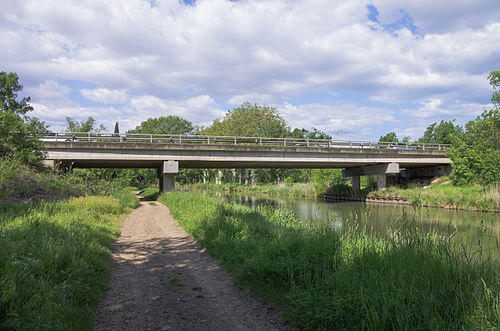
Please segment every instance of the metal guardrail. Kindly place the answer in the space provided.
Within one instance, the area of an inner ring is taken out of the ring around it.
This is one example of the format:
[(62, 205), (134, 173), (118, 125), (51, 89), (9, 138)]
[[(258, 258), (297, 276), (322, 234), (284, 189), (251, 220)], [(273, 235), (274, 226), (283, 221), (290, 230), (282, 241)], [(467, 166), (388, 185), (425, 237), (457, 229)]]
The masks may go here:
[(55, 132), (36, 136), (41, 140), (46, 142), (55, 141), (116, 142), (136, 142), (159, 143), (184, 144), (220, 144), (229, 145), (288, 146), (321, 147), (329, 148), (384, 149), (417, 150), (436, 150), (441, 151), (449, 148), (450, 144), (432, 144), (412, 142), (403, 143), (395, 142), (381, 142), (338, 140), (314, 139), (280, 138), (252, 137), (222, 136), (190, 135), (156, 134), (129, 134), (74, 132), (67, 132), (61, 133)]

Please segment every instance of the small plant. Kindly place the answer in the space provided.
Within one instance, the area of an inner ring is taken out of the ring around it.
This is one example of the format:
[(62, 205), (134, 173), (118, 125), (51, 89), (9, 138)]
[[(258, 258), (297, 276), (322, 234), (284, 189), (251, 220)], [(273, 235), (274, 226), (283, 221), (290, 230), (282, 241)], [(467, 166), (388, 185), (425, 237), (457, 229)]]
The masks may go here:
[(180, 279), (176, 277), (174, 278), (172, 278), (167, 281), (167, 283), (168, 285), (177, 287), (182, 286), (184, 285)]

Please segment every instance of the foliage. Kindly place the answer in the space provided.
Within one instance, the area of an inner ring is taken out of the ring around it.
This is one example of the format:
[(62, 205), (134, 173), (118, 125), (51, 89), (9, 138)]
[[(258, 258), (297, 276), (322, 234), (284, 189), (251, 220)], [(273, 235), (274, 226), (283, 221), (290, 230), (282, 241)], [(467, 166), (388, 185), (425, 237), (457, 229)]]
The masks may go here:
[(115, 134), (119, 134), (120, 130), (119, 132), (119, 123), (117, 122), (115, 123), (114, 132)]
[(495, 91), (500, 88), (500, 71), (493, 71), (489, 74), (488, 79), (490, 84), (493, 88), (495, 90), (493, 93), (491, 100), (493, 104), (494, 104), (496, 108), (500, 107), (500, 91)]
[(22, 164), (35, 165), (43, 158), (42, 143), (37, 139), (33, 135), (47, 131), (45, 124), (37, 119), (28, 117), (27, 113), (34, 109), (29, 105), (30, 97), (18, 98), (18, 94), (23, 88), (16, 73), (8, 73), (1, 71), (0, 76), (0, 158), (14, 158), (20, 160)]
[(410, 137), (406, 136), (401, 139), (401, 141), (400, 141), (395, 132), (390, 132), (383, 136), (382, 136), (379, 138), (379, 142), (402, 142), (404, 143), (409, 142)]
[(128, 131), (128, 133), (160, 134), (193, 134), (194, 130), (193, 126), (191, 122), (181, 118), (181, 117), (170, 115), (169, 116), (156, 118), (150, 118), (143, 122), (138, 126), (134, 129)]
[(119, 225), (130, 209), (122, 207), (130, 203), (122, 203), (114, 198), (93, 196), (72, 199), (62, 202), (45, 202), (33, 205), (15, 204), (0, 204), (0, 330), (83, 330), (92, 328), (94, 310), (106, 286), (111, 265), (110, 260), (111, 246), (119, 234)]
[(313, 127), (310, 131), (304, 128), (300, 129), (296, 128), (290, 133), (290, 137), (304, 139), (326, 139), (331, 141), (332, 137), (324, 132)]
[(246, 101), (240, 106), (228, 111), (225, 115), (223, 120), (214, 120), (212, 125), (202, 131), (203, 134), (212, 135), (237, 136), (260, 137), (286, 137), (289, 130), (285, 121), (278, 113), (276, 108), (265, 106), (253, 105)]
[(487, 186), (474, 185), (466, 186), (457, 186), (449, 184), (434, 184), (428, 188), (416, 187), (405, 189), (400, 189), (395, 187), (391, 187), (378, 191), (370, 192), (367, 196), (380, 196), (404, 198), (408, 199), (410, 203), (416, 206), (429, 206), (455, 209), (474, 210), (488, 212), (500, 212), (500, 186), (494, 184)]
[(473, 121), (468, 122), (463, 133), (458, 135), (454, 135), (452, 147), (448, 152), (453, 161), (452, 165), (455, 177), (455, 184), (462, 184), (477, 182), (486, 185), (490, 183), (500, 183), (500, 124), (499, 109), (492, 109), (484, 112)]
[(159, 190), (160, 189), (156, 188), (149, 187), (144, 189), (139, 192), (140, 196), (146, 201), (156, 201), (159, 195)]
[(88, 117), (87, 120), (77, 121), (72, 118), (68, 116), (64, 117), (66, 118), (67, 126), (65, 130), (67, 132), (92, 132), (97, 133), (106, 131), (108, 129), (102, 124), (101, 123), (98, 127), (96, 121), (93, 117)]
[(442, 120), (439, 124), (435, 123), (432, 124), (427, 127), (423, 137), (421, 137), (418, 141), (423, 143), (442, 144), (451, 144), (453, 141), (453, 137), (461, 134), (463, 130), (461, 126), (453, 124), (454, 120), (452, 121), (444, 121)]
[(159, 197), (160, 201), (167, 204), (172, 214), (186, 230), (212, 255), (221, 260), (241, 285), (249, 288), (264, 299), (280, 304), (284, 308), (285, 316), (300, 330), (372, 329), (383, 330), (406, 329), (496, 329), (500, 322), (500, 280), (491, 265), (473, 256), (464, 256), (461, 250), (455, 250), (450, 238), (440, 239), (436, 234), (419, 231), (410, 219), (403, 219), (387, 231), (392, 235), (385, 238), (376, 238), (367, 231), (338, 233), (330, 226), (309, 226), (298, 221), (293, 213), (285, 209), (257, 211), (240, 205), (227, 204), (199, 195), (183, 193), (170, 193)]

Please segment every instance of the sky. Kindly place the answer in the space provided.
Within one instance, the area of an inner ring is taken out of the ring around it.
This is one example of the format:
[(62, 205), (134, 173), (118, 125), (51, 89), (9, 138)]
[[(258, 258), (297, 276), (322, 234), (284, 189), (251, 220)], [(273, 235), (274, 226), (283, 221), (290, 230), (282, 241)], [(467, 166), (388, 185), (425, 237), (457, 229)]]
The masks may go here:
[(443, 120), (463, 124), (477, 117), (485, 109), (491, 109), (492, 89), (486, 77), (492, 70), (500, 70), (500, 0), (347, 0), (118, 0), (108, 1), (85, 0), (2, 0), (0, 16), (0, 71), (17, 72), (24, 87), (22, 94), (31, 97), (32, 115), (44, 121), (55, 131), (64, 130), (67, 116), (82, 121), (91, 116), (112, 130), (118, 121), (122, 132), (134, 128), (147, 118), (173, 115), (180, 116), (199, 126), (207, 126), (244, 101), (275, 107), (292, 128), (316, 128), (332, 135), (336, 139), (377, 140), (380, 136), (393, 131), (400, 137), (420, 138), (428, 125)]

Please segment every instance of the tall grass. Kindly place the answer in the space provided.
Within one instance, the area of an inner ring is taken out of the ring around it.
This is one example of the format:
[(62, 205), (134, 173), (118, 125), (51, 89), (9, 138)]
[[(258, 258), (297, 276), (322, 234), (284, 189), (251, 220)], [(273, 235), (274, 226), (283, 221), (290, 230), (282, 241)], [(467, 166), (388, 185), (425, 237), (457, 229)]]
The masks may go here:
[(10, 203), (0, 203), (0, 330), (71, 330), (92, 329), (94, 309), (106, 285), (110, 267), (110, 249), (119, 233), (118, 228), (126, 213), (137, 204), (137, 199), (128, 188), (114, 193), (120, 200), (111, 197), (95, 196), (81, 197), (59, 202), (44, 202), (30, 205)]
[(390, 236), (383, 238), (372, 237), (368, 230), (337, 233), (332, 226), (307, 226), (296, 220), (292, 212), (285, 210), (265, 210), (260, 212), (240, 205), (224, 204), (216, 200), (189, 193), (171, 193), (161, 196), (159, 200), (168, 205), (173, 215), (188, 232), (232, 272), (240, 284), (249, 288), (266, 300), (277, 303), (283, 307), (286, 318), (300, 329), (308, 330), (363, 329), (439, 329), (448, 330), (471, 329), (498, 329), (500, 325), (500, 280), (492, 266), (477, 258), (454, 249), (450, 241), (419, 231), (410, 218), (395, 222)]
[(205, 189), (224, 191), (245, 192), (269, 194), (274, 195), (297, 196), (306, 196), (311, 197), (317, 195), (314, 185), (311, 183), (292, 183), (288, 184), (284, 183), (280, 184), (266, 184), (253, 186), (249, 185), (243, 185), (235, 183), (227, 183), (221, 184), (208, 183), (204, 184), (191, 184), (186, 186), (190, 188)]
[(371, 192), (368, 196), (373, 196), (377, 195), (395, 197), (403, 197), (409, 199), (414, 205), (421, 206), (434, 206), (454, 209), (475, 210), (491, 212), (500, 212), (500, 187), (498, 184), (485, 187), (477, 185), (475, 186), (456, 186), (449, 184), (435, 184), (427, 188), (416, 187), (405, 189), (400, 189), (395, 187), (391, 187), (375, 192)]

